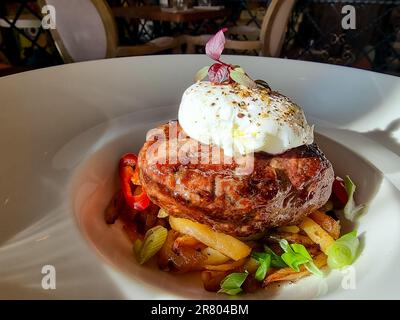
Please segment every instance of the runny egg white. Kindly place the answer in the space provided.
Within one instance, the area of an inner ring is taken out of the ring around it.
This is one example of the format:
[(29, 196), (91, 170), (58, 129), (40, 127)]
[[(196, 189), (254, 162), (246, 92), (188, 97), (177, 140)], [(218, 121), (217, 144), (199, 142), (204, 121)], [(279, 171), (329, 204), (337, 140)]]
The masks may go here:
[(296, 147), (313, 142), (313, 127), (308, 125), (302, 109), (286, 97), (276, 92), (260, 87), (253, 89), (237, 84), (229, 84), (217, 85), (207, 81), (202, 81), (192, 85), (183, 94), (179, 110), (179, 122), (185, 132), (192, 138), (204, 144), (214, 144), (224, 149), (225, 155), (230, 156), (237, 154), (245, 155), (254, 152), (262, 151), (272, 154), (279, 154)]

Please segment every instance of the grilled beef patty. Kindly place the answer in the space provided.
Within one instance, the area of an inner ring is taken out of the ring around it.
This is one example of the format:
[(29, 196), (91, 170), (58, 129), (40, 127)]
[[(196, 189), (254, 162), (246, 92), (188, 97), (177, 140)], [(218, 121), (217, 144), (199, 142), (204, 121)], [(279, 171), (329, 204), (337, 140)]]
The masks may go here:
[[(173, 216), (187, 218), (211, 226), (214, 230), (235, 236), (244, 237), (261, 232), (272, 227), (295, 224), (310, 213), (325, 204), (330, 195), (334, 174), (332, 166), (315, 143), (298, 147), (279, 155), (272, 155), (261, 152), (254, 154), (254, 169), (246, 174), (237, 175), (240, 164), (231, 158), (224, 157), (223, 150), (213, 146), (205, 146), (188, 137), (176, 140), (170, 137), (169, 124), (156, 128), (149, 136), (139, 154), (140, 177), (143, 187), (152, 201)], [(213, 156), (225, 160), (222, 164), (211, 164), (211, 148)], [(176, 123), (178, 136), (184, 134), (180, 125)]]

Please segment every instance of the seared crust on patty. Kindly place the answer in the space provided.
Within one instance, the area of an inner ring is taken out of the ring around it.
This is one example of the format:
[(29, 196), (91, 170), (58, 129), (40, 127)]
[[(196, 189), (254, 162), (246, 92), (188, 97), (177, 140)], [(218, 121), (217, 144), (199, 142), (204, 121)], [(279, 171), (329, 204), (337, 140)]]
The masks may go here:
[[(262, 152), (254, 154), (254, 168), (249, 174), (237, 175), (239, 164), (223, 155), (223, 150), (213, 147), (213, 155), (218, 155), (226, 162), (221, 164), (204, 163), (204, 159), (210, 156), (211, 147), (202, 145), (188, 137), (176, 140), (169, 137), (168, 123), (156, 129), (149, 136), (139, 154), (140, 177), (143, 187), (152, 201), (173, 216), (187, 218), (211, 226), (214, 230), (235, 236), (243, 237), (264, 231), (269, 228), (297, 223), (311, 212), (322, 206), (329, 198), (334, 175), (332, 166), (316, 144), (306, 145), (292, 149), (280, 155), (270, 155)], [(182, 130), (178, 123), (177, 134), (183, 134)], [(163, 160), (166, 152), (168, 150), (168, 158)]]

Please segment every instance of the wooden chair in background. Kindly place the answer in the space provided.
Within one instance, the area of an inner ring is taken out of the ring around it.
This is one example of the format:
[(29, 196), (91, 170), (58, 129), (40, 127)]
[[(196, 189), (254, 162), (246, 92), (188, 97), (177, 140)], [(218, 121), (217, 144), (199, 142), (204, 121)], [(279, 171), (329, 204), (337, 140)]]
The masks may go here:
[[(8, 60), (4, 54), (0, 51), (0, 70), (7, 68), (11, 67), (10, 66)], [(0, 32), (0, 45), (2, 42), (2, 37)]]
[(10, 68), (10, 66), (5, 56), (0, 52), (0, 70), (2, 70)]
[[(262, 56), (279, 57), (285, 36), (288, 22), (293, 8), (295, 4), (296, 0), (272, 0), (267, 8), (266, 13), (263, 19), (261, 29), (259, 29), (259, 35), (258, 40), (226, 40), (225, 48), (240, 51), (257, 51)], [(187, 44), (187, 53), (195, 53), (196, 49), (196, 46), (204, 46), (212, 35), (202, 35), (198, 36), (185, 36), (185, 41)], [(249, 29), (254, 35), (254, 29), (244, 28), (245, 29)]]
[(116, 57), (146, 55), (153, 54), (171, 49), (178, 53), (181, 43), (181, 39), (170, 37), (163, 37), (155, 39), (144, 44), (131, 46), (118, 46), (117, 30), (113, 14), (105, 0), (39, 0), (40, 6), (49, 5), (55, 6), (56, 12), (56, 29), (50, 31), (57, 47), (65, 63), (93, 60)]

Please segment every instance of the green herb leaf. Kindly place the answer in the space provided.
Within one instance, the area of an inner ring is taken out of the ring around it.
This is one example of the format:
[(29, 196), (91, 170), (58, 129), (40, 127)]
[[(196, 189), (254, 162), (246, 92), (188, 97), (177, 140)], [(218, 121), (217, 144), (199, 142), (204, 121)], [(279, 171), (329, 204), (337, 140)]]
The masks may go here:
[(265, 259), (268, 254), (263, 252), (252, 252), (251, 255), (251, 257), (258, 261), (258, 262), (263, 259)]
[(353, 229), (353, 231), (344, 235), (335, 241), (327, 250), (328, 259), (327, 260), (329, 267), (333, 269), (338, 269), (344, 267), (353, 263), (358, 253), (359, 245), (359, 240), (357, 237), (357, 231)]
[(210, 66), (206, 66), (202, 68), (196, 73), (194, 80), (197, 81), (195, 82), (203, 80), (208, 74), (208, 69), (209, 71)]
[(309, 260), (309, 259), (299, 254), (293, 254), (289, 252), (285, 252), (287, 253), (282, 254), (282, 258), (285, 263), (291, 268), (297, 272), (300, 272), (300, 265), (302, 265), (310, 261)]
[(219, 293), (223, 293), (234, 296), (235, 295), (236, 295), (242, 292), (243, 290), (241, 288), (237, 288), (235, 289), (221, 289), (217, 292)]
[(229, 295), (235, 295), (241, 292), (242, 292), (241, 286), (242, 286), (248, 275), (247, 271), (243, 273), (232, 273), (227, 276), (222, 280), (220, 285), (221, 289), (217, 292), (220, 293), (225, 293)]
[(303, 246), (305, 245), (297, 244), (292, 244), (291, 247), (295, 253), (297, 253), (305, 257), (310, 260), (312, 260), (312, 258), (305, 247)]
[(354, 199), (354, 193), (356, 190), (356, 186), (348, 175), (344, 177), (344, 182), (346, 190), (348, 196), (348, 200), (343, 210), (345, 216), (348, 220), (352, 221), (363, 213), (366, 207), (366, 205), (364, 204), (356, 206)]
[(298, 272), (300, 271), (299, 266), (309, 261), (309, 259), (304, 257), (300, 254), (296, 254), (286, 239), (282, 239), (279, 243), (284, 252), (281, 257), (284, 262), (291, 268)]
[(286, 263), (282, 260), (282, 258), (278, 255), (270, 248), (266, 245), (264, 245), (264, 248), (265, 252), (271, 255), (271, 266), (275, 268), (282, 268), (287, 267)]
[(251, 256), (256, 259), (260, 264), (255, 274), (255, 279), (259, 281), (263, 281), (270, 267), (271, 261), (271, 255), (266, 253), (258, 253), (256, 252)]
[(289, 244), (286, 239), (282, 239), (279, 243), (281, 247), (285, 252), (281, 257), (284, 262), (291, 268), (297, 272), (300, 272), (300, 265), (304, 265), (307, 270), (312, 273), (318, 276), (323, 276), (322, 271), (314, 264), (311, 256), (307, 250), (303, 245), (299, 244)]
[(255, 274), (255, 279), (258, 281), (263, 281), (266, 276), (267, 273), (269, 268), (269, 263), (262, 261)]
[(253, 80), (244, 73), (235, 69), (230, 72), (230, 78), (237, 83), (247, 87), (251, 89), (255, 88), (257, 85)]
[(319, 277), (323, 277), (324, 275), (322, 271), (316, 266), (312, 260), (304, 264), (304, 265), (307, 270), (311, 273)]
[(279, 243), (280, 247), (284, 250), (285, 253), (293, 253), (294, 255), (294, 252), (290, 246), (289, 242), (285, 239), (281, 239)]
[(143, 264), (156, 254), (162, 247), (165, 242), (167, 237), (168, 231), (165, 227), (161, 226), (155, 226), (147, 231), (144, 238), (143, 243), (140, 249), (139, 256), (139, 264)]

